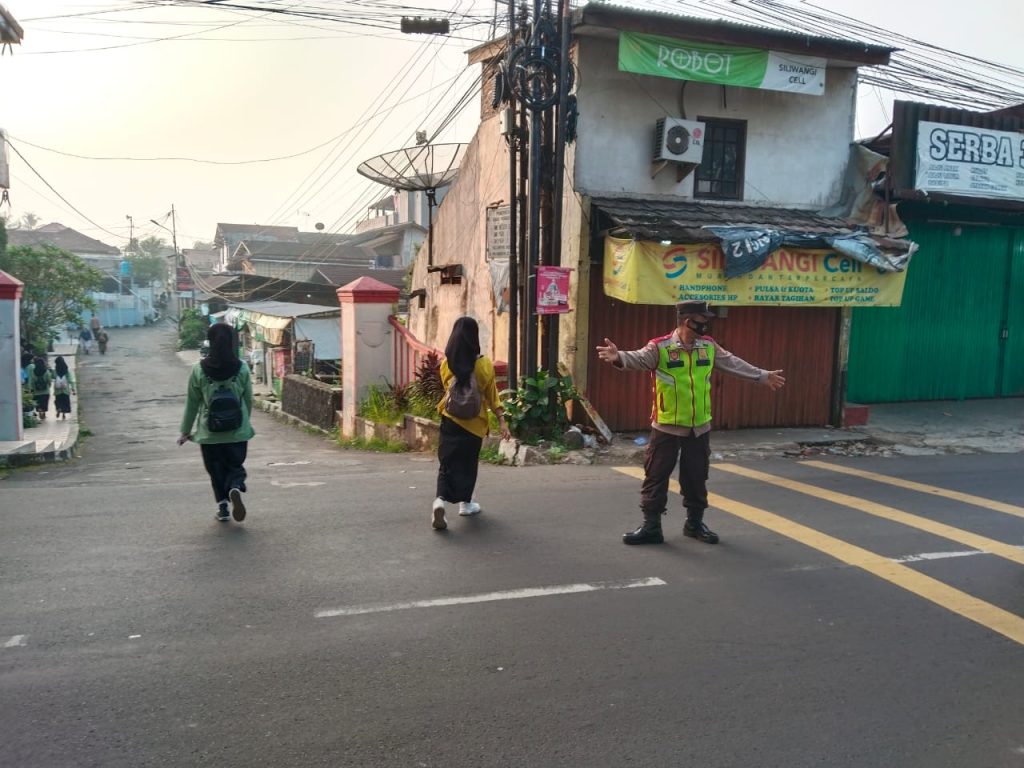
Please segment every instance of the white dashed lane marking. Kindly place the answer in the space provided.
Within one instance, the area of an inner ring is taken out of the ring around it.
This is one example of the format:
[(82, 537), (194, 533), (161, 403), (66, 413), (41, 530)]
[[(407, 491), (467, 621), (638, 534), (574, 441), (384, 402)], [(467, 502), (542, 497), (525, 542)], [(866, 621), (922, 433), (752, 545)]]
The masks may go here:
[(326, 618), (388, 612), (418, 608), (440, 607), (498, 601), (612, 590), (639, 588), (666, 585), (665, 580), (655, 577), (625, 581), (609, 581), (573, 584), (521, 589), (462, 596), (456, 596), (406, 602), (382, 603), (321, 610), (315, 614), (315, 618)]

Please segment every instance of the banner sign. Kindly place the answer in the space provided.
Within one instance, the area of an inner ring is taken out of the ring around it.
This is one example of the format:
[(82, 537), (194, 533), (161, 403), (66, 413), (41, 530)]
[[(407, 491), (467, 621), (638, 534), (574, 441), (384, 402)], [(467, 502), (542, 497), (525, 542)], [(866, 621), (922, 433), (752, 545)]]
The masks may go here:
[(750, 48), (736, 47), (703, 42), (697, 43), (643, 33), (621, 32), (619, 38), (619, 67), (621, 71), (686, 80), (822, 96), (825, 89), (826, 60), (822, 58)]
[(186, 267), (178, 267), (176, 270), (176, 290), (179, 292), (195, 290), (192, 277), (190, 270)]
[(915, 188), (924, 191), (942, 192), (973, 197), (1024, 200), (1024, 136), (1017, 133), (965, 126), (918, 121), (918, 131)]
[(559, 314), (569, 312), (568, 298), (570, 269), (566, 268), (549, 266), (537, 266), (536, 271), (536, 284), (537, 288), (536, 303), (536, 314), (542, 315), (549, 314)]
[(609, 297), (636, 304), (671, 305), (683, 300), (702, 300), (719, 306), (747, 306), (770, 305), (798, 306), (900, 306), (907, 271), (887, 272), (832, 250), (780, 248), (772, 252), (758, 269), (730, 279), (725, 278), (723, 252), (716, 244), (690, 244), (664, 245), (654, 242), (605, 237), (604, 292)]

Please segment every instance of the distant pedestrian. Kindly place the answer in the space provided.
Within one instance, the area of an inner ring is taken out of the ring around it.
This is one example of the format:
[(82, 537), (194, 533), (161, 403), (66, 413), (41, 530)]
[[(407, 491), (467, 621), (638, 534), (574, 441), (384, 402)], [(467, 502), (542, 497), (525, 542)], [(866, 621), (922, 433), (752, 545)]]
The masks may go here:
[(89, 328), (83, 327), (79, 333), (79, 339), (85, 354), (90, 354), (91, 350), (91, 345), (93, 337), (92, 333)]
[(94, 337), (101, 327), (101, 322), (97, 314), (92, 314), (90, 321), (90, 328)]
[(109, 336), (105, 329), (101, 328), (95, 333), (98, 349), (101, 354), (105, 355), (108, 347)]
[(677, 304), (677, 328), (667, 335), (653, 339), (637, 351), (621, 351), (608, 339), (596, 348), (600, 359), (620, 369), (645, 370), (652, 372), (655, 386), (655, 400), (652, 410), (652, 429), (644, 461), (645, 476), (641, 491), (641, 506), (644, 520), (640, 527), (622, 537), (626, 544), (663, 544), (661, 518), (666, 510), (670, 477), (678, 464), (682, 499), (687, 516), (683, 529), (684, 535), (713, 545), (720, 539), (704, 522), (704, 514), (708, 505), (706, 484), (709, 472), (711, 416), (711, 373), (714, 368), (777, 390), (785, 384), (781, 369), (770, 371), (757, 368), (722, 348), (708, 334), (713, 313), (704, 301), (685, 301)]
[(20, 376), (22, 385), (25, 386), (29, 385), (30, 381), (30, 377), (35, 357), (31, 352), (22, 351), (20, 357)]
[(49, 409), (50, 391), (53, 375), (44, 357), (38, 356), (34, 358), (30, 374), (30, 384), (35, 402), (35, 409), (40, 420), (44, 420)]
[(250, 420), (253, 397), (249, 367), (239, 359), (234, 342), (234, 330), (228, 325), (216, 324), (209, 327), (207, 337), (210, 344), (209, 354), (193, 366), (188, 383), (186, 406), (180, 428), (179, 446), (192, 439), (200, 445), (205, 469), (209, 475), (217, 507), (216, 520), (227, 522), (229, 502), (233, 519), (239, 523), (246, 518), (246, 510), (242, 497), (246, 489), (247, 474), (244, 467), (248, 441), (255, 435)]
[(440, 438), (438, 450), (439, 466), (436, 497), (432, 506), (432, 527), (438, 531), (447, 529), (446, 503), (458, 503), (460, 516), (478, 515), (482, 507), (473, 498), (477, 478), (480, 450), (489, 430), (488, 410), (494, 412), (498, 420), (502, 436), (507, 439), (510, 435), (498, 395), (493, 363), (480, 353), (478, 321), (464, 315), (455, 321), (440, 369), (441, 380), (446, 394), (437, 407), (441, 415)]
[(66, 420), (67, 415), (71, 413), (71, 395), (76, 393), (74, 378), (62, 355), (55, 359), (53, 386), (55, 411), (59, 419)]

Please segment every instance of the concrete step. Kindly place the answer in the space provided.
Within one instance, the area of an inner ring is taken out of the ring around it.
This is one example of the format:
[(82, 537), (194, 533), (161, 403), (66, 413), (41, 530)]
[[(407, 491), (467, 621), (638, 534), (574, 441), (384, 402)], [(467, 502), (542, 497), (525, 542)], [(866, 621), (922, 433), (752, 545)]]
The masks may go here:
[(20, 441), (0, 441), (0, 456), (12, 454), (23, 454), (35, 452), (36, 440), (22, 440)]

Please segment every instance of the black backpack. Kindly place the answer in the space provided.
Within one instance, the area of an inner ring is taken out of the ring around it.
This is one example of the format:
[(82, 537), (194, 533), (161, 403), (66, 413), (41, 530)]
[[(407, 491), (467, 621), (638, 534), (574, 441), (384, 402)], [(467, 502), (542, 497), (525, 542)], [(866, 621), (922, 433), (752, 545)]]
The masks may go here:
[(243, 418), (241, 402), (230, 386), (237, 378), (233, 377), (229, 380), (217, 382), (210, 381), (217, 387), (212, 394), (208, 405), (207, 426), (210, 432), (228, 432), (233, 431), (241, 427)]

